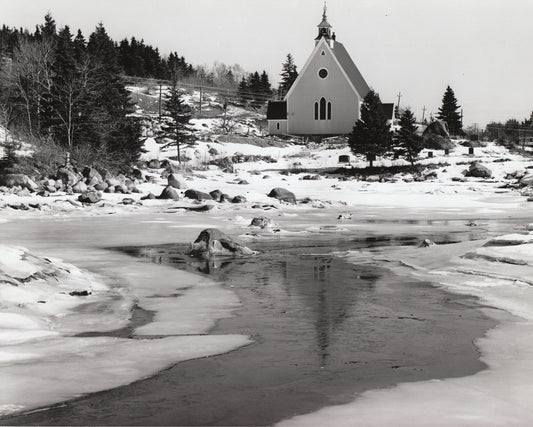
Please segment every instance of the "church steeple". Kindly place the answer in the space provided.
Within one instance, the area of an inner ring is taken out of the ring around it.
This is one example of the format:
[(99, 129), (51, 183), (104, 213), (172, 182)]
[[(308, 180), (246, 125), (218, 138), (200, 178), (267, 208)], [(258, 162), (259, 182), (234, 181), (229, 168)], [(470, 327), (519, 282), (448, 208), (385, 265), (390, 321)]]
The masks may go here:
[(327, 10), (326, 2), (324, 2), (324, 7), (323, 11), (322, 20), (320, 24), (318, 24), (318, 35), (315, 40), (319, 40), (323, 37), (324, 37), (328, 40), (332, 38), (331, 33), (331, 25), (328, 23), (326, 14)]

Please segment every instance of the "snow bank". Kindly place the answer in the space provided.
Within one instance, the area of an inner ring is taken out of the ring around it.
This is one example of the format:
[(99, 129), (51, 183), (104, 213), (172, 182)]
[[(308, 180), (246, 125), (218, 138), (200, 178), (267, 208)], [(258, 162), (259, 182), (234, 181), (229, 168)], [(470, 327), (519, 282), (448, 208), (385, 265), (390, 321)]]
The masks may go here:
[[(0, 416), (62, 401), (87, 393), (99, 391), (130, 383), (154, 374), (180, 361), (227, 352), (251, 342), (248, 337), (239, 335), (205, 335), (218, 319), (230, 316), (239, 303), (234, 293), (209, 280), (168, 267), (138, 261), (128, 264), (125, 255), (116, 254), (114, 258), (105, 251), (87, 248), (79, 251), (70, 248), (73, 257), (78, 256), (93, 263), (108, 263), (108, 268), (121, 278), (121, 287), (105, 285), (98, 277), (71, 264), (35, 256), (22, 248), (0, 246), (0, 376), (2, 383), (0, 390)], [(107, 331), (120, 329), (129, 324), (133, 305), (153, 311), (153, 322), (137, 327), (135, 335), (155, 335), (163, 338), (149, 339), (116, 338), (106, 335)], [(84, 332), (101, 332), (96, 336), (78, 336)]]

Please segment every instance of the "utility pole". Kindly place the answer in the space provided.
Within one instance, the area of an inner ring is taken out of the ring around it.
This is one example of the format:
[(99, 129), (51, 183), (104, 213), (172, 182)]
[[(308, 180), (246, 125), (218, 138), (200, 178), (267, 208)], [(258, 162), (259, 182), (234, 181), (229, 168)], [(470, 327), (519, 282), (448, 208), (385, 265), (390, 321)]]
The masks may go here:
[(425, 114), (426, 108), (427, 107), (423, 106), (422, 122), (423, 124), (425, 119)]
[(199, 115), (201, 118), (202, 112), (202, 86), (200, 86), (199, 95)]
[(162, 84), (159, 84), (159, 122), (161, 122), (162, 108)]
[(400, 91), (398, 94), (397, 109), (399, 114), (400, 101), (402, 96), (402, 95)]

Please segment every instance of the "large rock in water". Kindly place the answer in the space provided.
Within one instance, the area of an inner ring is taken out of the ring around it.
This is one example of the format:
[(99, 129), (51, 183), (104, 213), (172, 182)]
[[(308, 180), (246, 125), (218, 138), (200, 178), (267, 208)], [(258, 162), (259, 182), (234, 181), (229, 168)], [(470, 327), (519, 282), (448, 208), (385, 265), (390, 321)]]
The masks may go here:
[(185, 192), (185, 197), (196, 200), (212, 200), (212, 198), (210, 194), (206, 193), (196, 190), (190, 189)]
[(250, 249), (236, 242), (219, 230), (215, 228), (209, 228), (202, 231), (189, 250), (188, 255), (195, 257), (199, 257), (204, 259), (208, 259), (214, 256), (231, 256), (235, 257), (242, 256), (250, 256), (256, 253)]
[(268, 197), (276, 198), (276, 199), (290, 203), (296, 204), (296, 199), (295, 195), (291, 192), (283, 188), (277, 188), (271, 189), (271, 191), (268, 195)]
[(489, 178), (493, 175), (492, 174), (491, 170), (477, 162), (473, 162), (470, 166), (469, 170), (467, 171), (466, 176), (484, 178)]

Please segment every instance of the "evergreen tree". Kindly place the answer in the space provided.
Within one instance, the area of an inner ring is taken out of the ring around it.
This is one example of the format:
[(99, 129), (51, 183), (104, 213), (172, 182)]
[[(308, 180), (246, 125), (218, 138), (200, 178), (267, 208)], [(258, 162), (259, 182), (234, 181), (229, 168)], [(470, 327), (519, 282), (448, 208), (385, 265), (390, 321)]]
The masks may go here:
[(437, 117), (444, 121), (448, 124), (449, 133), (452, 135), (463, 135), (461, 116), (460, 111), (459, 113), (460, 106), (457, 105), (457, 100), (453, 91), (449, 85), (447, 88), (443, 96), (442, 101), (442, 105), (439, 109)]
[(351, 150), (355, 154), (360, 154), (365, 155), (372, 168), (376, 156), (384, 156), (390, 149), (392, 141), (392, 135), (389, 124), (387, 123), (388, 119), (383, 111), (381, 101), (379, 95), (371, 89), (364, 99), (361, 109), (360, 118), (356, 123), (348, 140)]
[(282, 71), (281, 75), (282, 79), (280, 85), (280, 92), (283, 97), (290, 89), (292, 85), (298, 76), (297, 68), (290, 52), (287, 56), (286, 61), (282, 65)]
[(248, 95), (249, 88), (248, 87), (248, 83), (245, 77), (243, 76), (239, 84), (238, 89), (238, 93), (240, 101), (244, 104), (246, 104), (249, 98)]
[(397, 146), (397, 152), (414, 166), (414, 163), (420, 152), (423, 148), (423, 138), (416, 133), (416, 121), (414, 116), (410, 109), (406, 109), (401, 115), (399, 120), (400, 128), (396, 138)]
[(175, 145), (177, 149), (177, 154), (178, 162), (181, 163), (181, 148), (185, 146), (190, 146), (194, 144), (193, 128), (189, 123), (192, 116), (191, 108), (185, 104), (182, 98), (182, 94), (178, 88), (175, 82), (173, 86), (170, 90), (165, 103), (165, 122), (162, 126), (159, 137), (168, 140), (164, 146), (170, 146)]
[(264, 69), (260, 77), (260, 91), (262, 95), (264, 98), (262, 99), (265, 99), (271, 96), (272, 96), (272, 91), (271, 84), (270, 84), (268, 75)]

